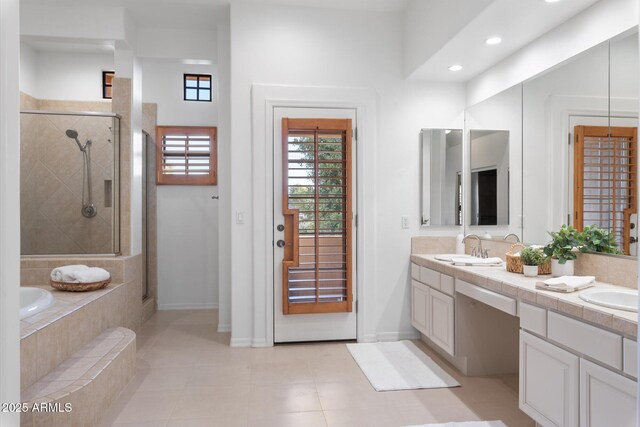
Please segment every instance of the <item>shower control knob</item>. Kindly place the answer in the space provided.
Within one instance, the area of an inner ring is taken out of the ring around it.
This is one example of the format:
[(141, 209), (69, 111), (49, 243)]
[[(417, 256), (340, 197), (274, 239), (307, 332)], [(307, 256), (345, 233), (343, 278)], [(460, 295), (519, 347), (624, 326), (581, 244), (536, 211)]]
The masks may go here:
[(86, 205), (81, 208), (81, 212), (84, 217), (89, 218), (96, 216), (97, 212), (97, 210), (93, 204), (89, 204), (91, 205)]
[(278, 240), (276, 243), (276, 244), (279, 248), (283, 248), (285, 245), (285, 241), (283, 240)]

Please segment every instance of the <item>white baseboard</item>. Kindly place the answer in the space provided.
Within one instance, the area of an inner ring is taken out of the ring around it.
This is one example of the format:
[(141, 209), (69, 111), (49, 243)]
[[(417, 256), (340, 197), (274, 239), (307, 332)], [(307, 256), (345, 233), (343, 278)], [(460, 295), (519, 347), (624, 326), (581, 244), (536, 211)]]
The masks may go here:
[(222, 333), (226, 333), (231, 332), (231, 324), (219, 324), (217, 330), (217, 332)]
[(251, 347), (252, 339), (250, 338), (234, 338), (232, 337), (230, 341), (230, 346), (233, 347)]
[(268, 346), (265, 339), (257, 339), (259, 340), (254, 339), (252, 342), (251, 346), (255, 348), (271, 347), (269, 344)]
[(370, 343), (377, 342), (378, 340), (376, 334), (367, 334), (362, 338), (364, 339), (357, 341), (359, 342), (366, 343)]
[(380, 332), (376, 334), (377, 341), (394, 341), (405, 340), (420, 339), (420, 334), (416, 331), (402, 331), (400, 332)]
[(219, 309), (219, 303), (174, 303), (164, 304), (158, 303), (158, 310), (190, 310), (190, 309), (194, 310), (203, 309)]

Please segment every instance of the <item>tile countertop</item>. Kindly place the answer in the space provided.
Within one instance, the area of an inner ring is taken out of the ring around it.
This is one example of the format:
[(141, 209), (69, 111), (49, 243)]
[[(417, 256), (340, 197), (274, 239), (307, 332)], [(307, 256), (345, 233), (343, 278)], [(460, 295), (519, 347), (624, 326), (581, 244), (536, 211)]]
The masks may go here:
[[(543, 276), (535, 278), (525, 277), (521, 274), (507, 272), (505, 266), (497, 267), (474, 266), (476, 267), (455, 266), (450, 263), (436, 260), (433, 255), (419, 254), (411, 254), (411, 261), (417, 264), (440, 272), (505, 295), (513, 297), (522, 302), (535, 304), (588, 322), (636, 339), (637, 335), (637, 313), (604, 307), (589, 303), (579, 298), (580, 291), (569, 293), (562, 293), (535, 289), (535, 283), (540, 280), (545, 280), (552, 276)], [(628, 288), (601, 282), (596, 282), (595, 288), (614, 288), (628, 290)]]

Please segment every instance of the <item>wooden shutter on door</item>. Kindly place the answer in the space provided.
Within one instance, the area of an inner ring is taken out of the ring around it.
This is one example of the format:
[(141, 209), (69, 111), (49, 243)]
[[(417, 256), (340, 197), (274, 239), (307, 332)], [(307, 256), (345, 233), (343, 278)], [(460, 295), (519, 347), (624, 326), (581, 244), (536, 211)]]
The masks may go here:
[(574, 130), (575, 139), (574, 158), (574, 227), (581, 231), (585, 225), (594, 225), (614, 232), (620, 248), (627, 254), (629, 253), (630, 231), (630, 219), (632, 214), (637, 213), (637, 127), (576, 126)]
[(283, 212), (285, 219), (285, 252), (283, 264), (283, 313), (290, 314), (352, 312), (352, 156), (351, 151), (352, 125), (350, 119), (294, 119), (284, 118), (282, 123), (283, 165)]

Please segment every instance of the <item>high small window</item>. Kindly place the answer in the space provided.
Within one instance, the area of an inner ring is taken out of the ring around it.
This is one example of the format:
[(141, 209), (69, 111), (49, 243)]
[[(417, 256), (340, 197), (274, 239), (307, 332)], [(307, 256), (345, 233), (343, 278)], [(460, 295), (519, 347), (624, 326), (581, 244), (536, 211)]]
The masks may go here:
[(212, 76), (203, 74), (184, 74), (184, 100), (189, 101), (199, 101), (212, 102)]
[(156, 162), (157, 184), (182, 185), (217, 185), (217, 127), (193, 127), (157, 126), (157, 151)]
[(114, 71), (102, 71), (102, 95), (103, 99), (112, 99), (112, 95), (113, 81), (115, 75)]

